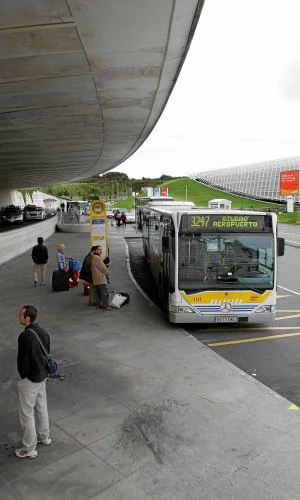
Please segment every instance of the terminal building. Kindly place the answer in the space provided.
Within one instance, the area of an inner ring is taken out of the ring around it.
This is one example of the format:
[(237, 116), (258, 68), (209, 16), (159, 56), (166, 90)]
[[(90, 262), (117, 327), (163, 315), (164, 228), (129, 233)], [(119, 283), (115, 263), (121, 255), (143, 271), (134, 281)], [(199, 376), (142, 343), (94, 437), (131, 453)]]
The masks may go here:
[[(191, 177), (197, 181), (207, 185), (227, 192), (252, 198), (259, 199), (263, 201), (282, 202), (286, 202), (286, 196), (280, 194), (280, 172), (300, 170), (300, 156), (292, 157), (249, 164), (207, 171), (193, 174)], [(294, 201), (299, 203), (299, 195), (295, 195)]]

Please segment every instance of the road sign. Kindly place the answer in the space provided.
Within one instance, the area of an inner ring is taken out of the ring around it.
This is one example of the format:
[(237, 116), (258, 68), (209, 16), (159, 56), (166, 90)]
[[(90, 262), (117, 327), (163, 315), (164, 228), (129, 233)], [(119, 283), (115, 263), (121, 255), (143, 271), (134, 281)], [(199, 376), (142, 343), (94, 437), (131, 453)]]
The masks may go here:
[(102, 256), (104, 260), (108, 254), (108, 231), (107, 227), (106, 206), (104, 200), (94, 200), (90, 206), (90, 247), (97, 245), (102, 246)]

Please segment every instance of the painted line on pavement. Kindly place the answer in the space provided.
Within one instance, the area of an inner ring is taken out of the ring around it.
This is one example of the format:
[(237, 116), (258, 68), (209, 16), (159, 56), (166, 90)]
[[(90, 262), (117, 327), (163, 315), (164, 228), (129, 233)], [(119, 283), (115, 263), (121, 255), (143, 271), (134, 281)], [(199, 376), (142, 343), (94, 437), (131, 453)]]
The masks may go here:
[[(299, 326), (283, 326), (279, 327), (272, 326), (274, 327), (267, 327), (247, 328), (241, 327), (233, 329), (230, 333), (239, 332), (243, 331), (246, 333), (250, 331), (261, 331), (270, 330), (268, 331), (278, 330), (282, 331), (283, 330), (294, 330), (299, 329)], [(203, 333), (216, 332), (220, 332), (225, 331), (227, 334), (226, 330), (224, 330), (220, 327), (218, 328), (205, 329), (201, 329), (198, 331), (194, 331), (195, 334)]]
[(300, 293), (289, 289), (282, 286), (278, 285), (278, 288), (280, 288), (289, 292), (300, 296)]
[(279, 335), (260, 337), (245, 339), (230, 341), (212, 343), (206, 344), (210, 347), (218, 347), (230, 345), (246, 343), (263, 341), (268, 340), (272, 340), (281, 339), (287, 337), (289, 337), (300, 336), (300, 332), (294, 332), (296, 333), (291, 333)]
[(300, 309), (298, 310), (292, 310), (294, 309), (286, 310), (278, 310), (277, 308), (276, 312), (284, 313), (286, 312), (290, 313), (288, 312), (299, 312), (300, 314)]
[(300, 314), (294, 314), (296, 315), (283, 316), (276, 318), (275, 317), (275, 321), (282, 321), (280, 320), (295, 318), (300, 317)]

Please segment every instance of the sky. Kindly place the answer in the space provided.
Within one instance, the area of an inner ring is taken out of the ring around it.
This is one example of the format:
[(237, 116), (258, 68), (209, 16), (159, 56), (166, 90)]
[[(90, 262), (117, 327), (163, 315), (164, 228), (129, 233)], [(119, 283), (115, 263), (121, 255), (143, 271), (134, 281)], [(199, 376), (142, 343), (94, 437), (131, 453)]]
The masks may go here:
[(163, 114), (149, 137), (135, 154), (114, 171), (124, 172), (130, 177), (140, 178), (141, 167), (145, 177), (157, 178), (164, 174), (174, 176), (191, 175), (209, 170), (300, 155), (299, 129), (300, 115), (300, 31), (299, 26), (300, 0), (206, 0), (198, 24), (194, 38), (178, 80)]

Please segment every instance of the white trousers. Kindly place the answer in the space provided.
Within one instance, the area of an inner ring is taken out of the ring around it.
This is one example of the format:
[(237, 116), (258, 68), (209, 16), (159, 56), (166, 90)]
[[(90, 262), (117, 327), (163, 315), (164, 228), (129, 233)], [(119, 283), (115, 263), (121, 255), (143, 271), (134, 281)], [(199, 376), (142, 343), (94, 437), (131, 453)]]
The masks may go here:
[[(29, 451), (36, 449), (37, 439), (37, 434), (40, 439), (45, 439), (50, 437), (49, 421), (47, 407), (46, 385), (46, 381), (35, 383), (26, 378), (20, 380), (18, 383), (19, 401), (19, 419), (23, 434), (22, 437), (22, 443), (24, 448)], [(36, 426), (35, 423), (35, 412), (36, 414)]]
[(45, 284), (46, 282), (46, 264), (34, 264), (33, 267), (33, 277), (34, 281), (38, 282), (39, 280), (39, 274), (40, 276), (40, 282), (41, 284)]

